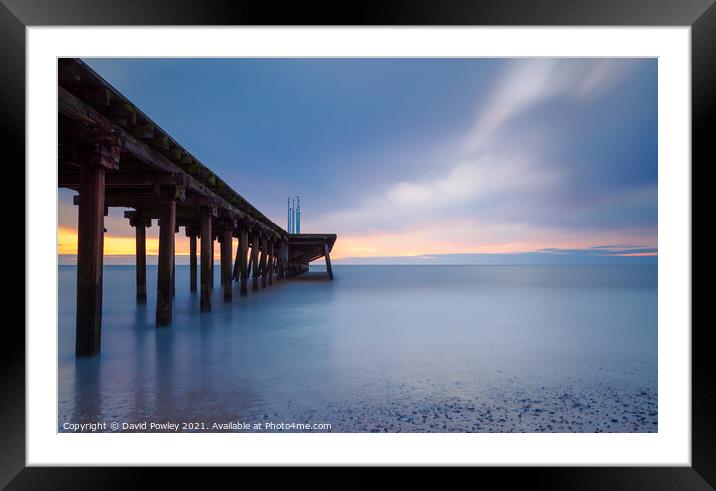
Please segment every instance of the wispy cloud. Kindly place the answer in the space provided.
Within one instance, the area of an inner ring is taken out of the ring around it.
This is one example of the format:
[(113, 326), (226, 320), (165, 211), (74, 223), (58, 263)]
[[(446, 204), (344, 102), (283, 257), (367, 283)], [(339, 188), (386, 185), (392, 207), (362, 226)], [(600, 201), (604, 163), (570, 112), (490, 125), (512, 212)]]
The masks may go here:
[(546, 248), (536, 251), (536, 252), (550, 254), (575, 254), (587, 256), (620, 256), (643, 255), (656, 255), (659, 251), (654, 247), (610, 246), (595, 246), (585, 249)]
[[(445, 252), (446, 243), (456, 251), (492, 248), (498, 243), (506, 251), (528, 245), (549, 244), (562, 245), (561, 241), (579, 242), (582, 248), (625, 237), (655, 245), (656, 228), (640, 226), (633, 218), (656, 211), (656, 183), (584, 194), (574, 187), (575, 179), (595, 186), (592, 167), (600, 164), (575, 165), (579, 156), (565, 156), (564, 149), (571, 139), (558, 128), (544, 134), (538, 118), (527, 130), (539, 137), (529, 138), (514, 129), (518, 120), (540, 109), (540, 105), (560, 101), (576, 111), (586, 110), (580, 107), (606, 95), (627, 77), (634, 64), (628, 61), (610, 59), (580, 60), (530, 59), (509, 61), (490, 93), (480, 95), (490, 102), (482, 105), (467, 133), (455, 135), (455, 146), (460, 152), (446, 156), (455, 163), (447, 165), (437, 157), (433, 166), (428, 165), (424, 176), (395, 181), (365, 192), (365, 198), (356, 206), (325, 213), (311, 222), (319, 229), (342, 230), (343, 237), (364, 238), (376, 255), (395, 253), (395, 248), (380, 238), (388, 237), (405, 252)], [(446, 227), (437, 225), (457, 222), (458, 226)], [(409, 246), (400, 237), (413, 240)], [(435, 169), (442, 169), (441, 174), (435, 175)], [(594, 238), (584, 241), (585, 234)], [(348, 247), (344, 255), (352, 255)]]
[(315, 221), (325, 229), (335, 229), (364, 231), (404, 229), (428, 221), (461, 217), (465, 211), (472, 215), (473, 207), (501, 200), (505, 197), (521, 194), (528, 195), (535, 189), (545, 190), (560, 177), (546, 169), (541, 169), (527, 158), (495, 158), (489, 155), (477, 159), (460, 162), (449, 170), (446, 175), (433, 179), (400, 181), (389, 186), (385, 190), (366, 196), (359, 206), (327, 213)]
[(490, 102), (485, 110), (479, 115), (473, 131), (468, 135), (470, 148), (477, 148), (488, 143), (488, 139), (515, 116), (542, 102), (558, 97), (565, 97), (577, 100), (585, 100), (601, 95), (620, 81), (627, 73), (631, 65), (619, 59), (604, 59), (594, 60), (525, 59), (510, 61), (502, 77), (498, 79), (495, 89), (489, 98)]

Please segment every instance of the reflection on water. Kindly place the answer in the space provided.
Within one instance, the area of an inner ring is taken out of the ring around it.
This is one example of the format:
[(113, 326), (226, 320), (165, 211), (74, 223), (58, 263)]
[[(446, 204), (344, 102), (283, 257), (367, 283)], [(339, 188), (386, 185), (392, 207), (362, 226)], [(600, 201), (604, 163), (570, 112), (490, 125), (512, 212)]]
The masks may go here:
[(235, 286), (234, 302), (224, 305), (219, 287), (214, 292), (212, 313), (200, 314), (198, 296), (188, 291), (188, 266), (178, 266), (173, 326), (157, 329), (154, 325), (156, 267), (148, 267), (148, 305), (135, 304), (134, 267), (106, 266), (101, 357), (90, 359), (74, 359), (75, 267), (59, 267), (59, 424), (98, 421), (306, 422), (330, 423), (333, 431), (657, 431), (656, 393), (657, 313), (657, 267), (439, 266), (335, 266), (335, 282), (327, 280), (325, 273), (313, 272), (241, 298)]

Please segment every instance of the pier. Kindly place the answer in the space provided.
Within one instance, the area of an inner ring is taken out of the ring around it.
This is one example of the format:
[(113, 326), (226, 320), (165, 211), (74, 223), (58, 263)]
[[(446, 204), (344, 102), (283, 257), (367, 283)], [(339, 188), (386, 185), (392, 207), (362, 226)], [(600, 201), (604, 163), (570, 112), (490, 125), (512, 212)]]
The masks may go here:
[[(126, 208), (124, 215), (136, 232), (136, 297), (138, 304), (147, 302), (146, 259), (146, 228), (158, 219), (159, 233), (156, 315), (156, 326), (171, 326), (174, 290), (185, 287), (198, 294), (202, 313), (212, 309), (215, 242), (220, 250), (220, 282), (224, 302), (231, 302), (237, 289), (240, 296), (248, 295), (250, 279), (252, 293), (271, 287), (274, 281), (281, 281), (308, 271), (310, 262), (324, 257), (329, 278), (333, 278), (330, 256), (337, 235), (290, 233), (270, 220), (190, 153), (87, 65), (78, 59), (59, 59), (58, 64), (58, 186), (79, 192), (75, 199), (78, 211), (76, 356), (96, 356), (101, 346), (104, 219), (110, 207)], [(181, 226), (190, 242), (190, 285), (175, 285), (175, 237)], [(233, 238), (239, 239), (236, 251), (232, 250)]]

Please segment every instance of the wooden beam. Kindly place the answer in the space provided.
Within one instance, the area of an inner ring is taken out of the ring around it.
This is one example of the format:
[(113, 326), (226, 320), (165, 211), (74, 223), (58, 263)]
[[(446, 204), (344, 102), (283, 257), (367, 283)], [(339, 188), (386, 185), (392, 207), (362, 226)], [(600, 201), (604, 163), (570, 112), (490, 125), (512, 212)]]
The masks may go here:
[(146, 140), (150, 140), (154, 138), (153, 125), (147, 122), (139, 124), (134, 123), (130, 129), (130, 133), (137, 138)]
[(291, 262), (298, 263), (308, 263), (325, 255), (324, 247), (320, 249), (312, 249), (301, 253), (291, 258)]
[(86, 163), (81, 168), (80, 194), (78, 216), (77, 299), (76, 328), (76, 342), (75, 351), (77, 356), (93, 356), (99, 354), (101, 343), (102, 298), (103, 242), (104, 220), (104, 189), (105, 167)]
[(327, 242), (325, 240), (317, 239), (319, 240), (301, 241), (293, 241), (293, 244), (297, 247), (304, 247), (316, 246), (320, 247), (322, 249), (323, 245)]
[[(183, 169), (156, 150), (152, 148), (138, 138), (114, 124), (107, 118), (61, 86), (58, 86), (58, 104), (59, 112), (74, 121), (79, 122), (92, 126), (105, 126), (110, 127), (117, 131), (121, 138), (123, 151), (128, 153), (149, 166), (160, 172), (171, 173), (184, 173), (187, 177), (187, 189), (215, 199), (221, 207), (243, 218), (251, 218), (255, 224), (283, 237), (287, 236), (286, 232), (266, 217), (257, 209), (204, 166), (191, 159), (197, 166), (196, 175), (206, 174), (206, 177), (200, 177), (208, 183), (202, 183), (195, 175)], [(170, 142), (188, 156), (186, 151), (170, 138)], [(160, 132), (160, 127), (153, 125)]]
[[(187, 182), (186, 175), (173, 173), (172, 174), (160, 173), (140, 172), (142, 173), (111, 173), (106, 175), (105, 182), (106, 189), (130, 187), (152, 187), (158, 185), (163, 185), (174, 184), (186, 186)], [(58, 187), (67, 188), (76, 188), (79, 184), (79, 173), (65, 170), (58, 173)]]

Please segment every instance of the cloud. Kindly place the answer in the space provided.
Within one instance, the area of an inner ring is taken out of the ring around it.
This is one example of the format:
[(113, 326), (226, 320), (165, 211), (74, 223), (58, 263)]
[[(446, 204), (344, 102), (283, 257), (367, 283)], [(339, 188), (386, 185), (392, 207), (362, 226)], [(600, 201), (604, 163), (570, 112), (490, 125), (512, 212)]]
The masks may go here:
[[(424, 169), (424, 173), (364, 191), (365, 198), (356, 205), (326, 213), (312, 219), (312, 226), (325, 230), (340, 230), (352, 246), (340, 249), (342, 255), (366, 255), (360, 249), (375, 255), (390, 253), (396, 255), (454, 251), (492, 249), (496, 246), (509, 250), (526, 246), (553, 245), (579, 237), (579, 248), (622, 240), (627, 235), (650, 245), (656, 244), (656, 223), (644, 227), (642, 222), (651, 220), (656, 208), (656, 184), (607, 189), (590, 174), (598, 171), (600, 163), (589, 160), (579, 161), (580, 155), (564, 155), (564, 147), (574, 129), (569, 127), (541, 128), (542, 116), (516, 131), (516, 121), (546, 102), (563, 101), (573, 111), (587, 111), (581, 105), (605, 95), (625, 78), (634, 65), (634, 60), (604, 59), (521, 59), (508, 61), (490, 93), (481, 95), (488, 101), (475, 116), (474, 123), (465, 134), (455, 136), (455, 152), (442, 152), (448, 164), (435, 152), (434, 163), (425, 165), (423, 155), (414, 166), (405, 161), (405, 169)], [(458, 223), (453, 227), (439, 226), (446, 223)], [(442, 141), (441, 149), (451, 146)], [(358, 237), (366, 242), (357, 244)]]
[(556, 59), (520, 59), (510, 61), (503, 74), (498, 80), (485, 110), (481, 112), (473, 130), (468, 135), (468, 148), (474, 149), (486, 144), (491, 136), (517, 115), (538, 104), (557, 97), (566, 97), (578, 101), (584, 101), (602, 94), (622, 80), (632, 65), (621, 60), (615, 59), (560, 60)]
[(434, 209), (439, 209), (472, 201), (483, 201), (501, 193), (509, 191), (517, 191), (545, 183), (549, 178), (538, 172), (532, 162), (523, 158), (508, 158), (486, 155), (477, 159), (460, 162), (449, 170), (445, 176), (433, 180), (420, 182), (408, 181), (400, 182), (390, 187), (386, 194), (387, 205), (399, 207), (407, 206)]
[(447, 217), (458, 218), (475, 215), (475, 207), (483, 206), (522, 194), (527, 197), (536, 189), (543, 191), (556, 184), (560, 176), (538, 166), (528, 158), (485, 155), (476, 159), (463, 161), (450, 168), (444, 176), (432, 179), (398, 181), (380, 192), (369, 195), (358, 206), (327, 213), (313, 222), (318, 228), (343, 230), (350, 229), (363, 231), (382, 230), (401, 230), (427, 220), (439, 220)]

